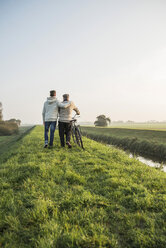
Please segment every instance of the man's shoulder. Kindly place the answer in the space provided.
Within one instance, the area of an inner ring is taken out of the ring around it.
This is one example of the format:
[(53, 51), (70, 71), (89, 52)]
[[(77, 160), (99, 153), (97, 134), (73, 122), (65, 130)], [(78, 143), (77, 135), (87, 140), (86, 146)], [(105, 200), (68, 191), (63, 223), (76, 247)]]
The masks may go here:
[(75, 105), (73, 101), (69, 101), (71, 105)]
[(63, 101), (60, 103), (66, 104), (70, 104), (71, 106), (72, 102), (73, 101)]

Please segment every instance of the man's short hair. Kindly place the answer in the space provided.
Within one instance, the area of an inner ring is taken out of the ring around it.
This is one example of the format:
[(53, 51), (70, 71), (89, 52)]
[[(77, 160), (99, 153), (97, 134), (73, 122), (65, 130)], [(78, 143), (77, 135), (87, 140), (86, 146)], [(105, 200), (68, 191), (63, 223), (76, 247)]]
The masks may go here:
[(56, 92), (55, 90), (51, 90), (50, 92), (50, 96), (54, 96)]

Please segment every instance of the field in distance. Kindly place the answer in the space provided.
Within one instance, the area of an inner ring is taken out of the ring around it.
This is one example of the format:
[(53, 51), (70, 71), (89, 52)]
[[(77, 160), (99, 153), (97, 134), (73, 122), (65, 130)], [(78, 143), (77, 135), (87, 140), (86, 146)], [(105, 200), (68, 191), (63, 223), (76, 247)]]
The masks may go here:
[(151, 130), (147, 128), (148, 129), (134, 128), (134, 127), (130, 129), (127, 126), (126, 128), (122, 127), (112, 127), (106, 128), (108, 127), (89, 127), (83, 126), (85, 127), (81, 127), (82, 130), (87, 132), (88, 133), (92, 133), (97, 135), (101, 134), (102, 135), (113, 136), (121, 138), (136, 138), (140, 140), (147, 140), (152, 142), (156, 142), (166, 144), (166, 129), (164, 132), (164, 127), (162, 131), (155, 129), (157, 130)]
[[(166, 131), (166, 123), (113, 123), (115, 122), (112, 123), (107, 127), (104, 128), (120, 128), (135, 129), (152, 130)], [(81, 126), (89, 127), (93, 127), (95, 126), (91, 123), (80, 123)]]
[(152, 130), (161, 130), (166, 131), (166, 123), (118, 123), (120, 124), (116, 123), (110, 123), (112, 124), (108, 127), (111, 128), (121, 128), (136, 129)]

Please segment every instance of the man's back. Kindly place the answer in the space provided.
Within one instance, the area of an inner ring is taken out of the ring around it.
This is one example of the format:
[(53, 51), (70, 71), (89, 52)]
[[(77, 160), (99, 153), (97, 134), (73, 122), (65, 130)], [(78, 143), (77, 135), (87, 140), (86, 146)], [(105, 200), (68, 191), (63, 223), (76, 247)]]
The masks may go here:
[(78, 109), (72, 101), (65, 101), (62, 103), (70, 103), (70, 106), (65, 109), (60, 108), (59, 113), (59, 121), (61, 122), (65, 122), (67, 123), (71, 121), (72, 119), (72, 113), (73, 109), (79, 116), (80, 113)]
[(46, 102), (44, 103), (43, 112), (44, 121), (53, 121), (57, 120), (58, 110), (58, 105), (56, 97), (48, 97)]
[(48, 121), (56, 121), (58, 116), (58, 107), (65, 108), (69, 106), (69, 103), (65, 102), (64, 103), (60, 103), (56, 97), (54, 96), (50, 96), (49, 98), (48, 96), (46, 103), (45, 101), (42, 113), (43, 117), (43, 122)]

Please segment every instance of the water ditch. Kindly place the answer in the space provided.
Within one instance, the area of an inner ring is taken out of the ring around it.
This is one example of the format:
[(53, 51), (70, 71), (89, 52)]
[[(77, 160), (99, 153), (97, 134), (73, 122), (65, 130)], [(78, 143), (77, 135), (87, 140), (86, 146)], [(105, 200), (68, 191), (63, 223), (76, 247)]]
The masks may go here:
[[(129, 152), (123, 150), (130, 158), (134, 158), (143, 163), (149, 166), (154, 168), (159, 169), (164, 172), (166, 172), (166, 164), (157, 162), (139, 155), (133, 154)], [(122, 150), (116, 147), (117, 146), (110, 145), (108, 144), (107, 146), (116, 148), (117, 149)]]
[(153, 167), (161, 170), (162, 171), (166, 172), (166, 164), (161, 163), (157, 162), (151, 160), (138, 155), (139, 156), (134, 155), (130, 153), (129, 157), (131, 158), (135, 158), (141, 162), (151, 167)]

